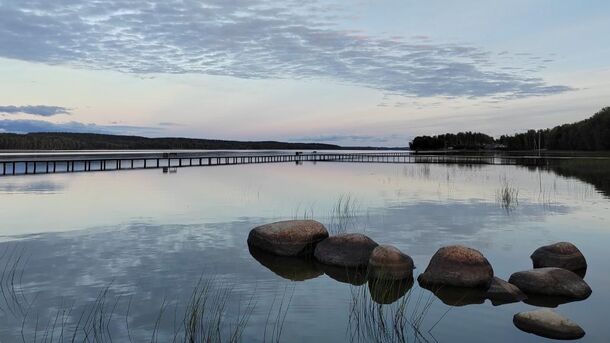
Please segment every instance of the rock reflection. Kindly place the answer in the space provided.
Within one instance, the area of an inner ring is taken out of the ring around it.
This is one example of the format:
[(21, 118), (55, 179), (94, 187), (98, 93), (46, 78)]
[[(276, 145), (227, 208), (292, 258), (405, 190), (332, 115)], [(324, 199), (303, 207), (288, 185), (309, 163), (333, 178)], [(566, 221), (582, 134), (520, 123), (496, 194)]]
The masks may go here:
[(446, 305), (458, 307), (475, 304), (484, 304), (486, 297), (486, 292), (484, 289), (447, 286), (435, 286), (425, 285), (420, 283), (420, 287), (424, 288), (430, 291)]
[(359, 268), (341, 267), (328, 265), (320, 263), (317, 263), (317, 265), (326, 275), (335, 280), (342, 283), (350, 284), (355, 286), (359, 286), (364, 285), (367, 281), (367, 276), (366, 269)]
[(249, 250), (252, 257), (257, 260), (260, 264), (264, 266), (282, 278), (294, 281), (303, 281), (316, 278), (322, 275), (323, 271), (319, 268), (312, 257), (292, 257), (280, 256), (266, 252), (260, 249), (249, 246)]
[(414, 283), (414, 278), (406, 278), (408, 279), (396, 280), (372, 279), (368, 280), (368, 287), (373, 301), (379, 304), (392, 304), (407, 294), (407, 293), (412, 287)]
[(560, 305), (572, 302), (583, 301), (573, 298), (558, 296), (550, 296), (544, 295), (528, 294), (528, 298), (522, 301), (525, 303), (533, 306), (551, 308), (555, 308)]

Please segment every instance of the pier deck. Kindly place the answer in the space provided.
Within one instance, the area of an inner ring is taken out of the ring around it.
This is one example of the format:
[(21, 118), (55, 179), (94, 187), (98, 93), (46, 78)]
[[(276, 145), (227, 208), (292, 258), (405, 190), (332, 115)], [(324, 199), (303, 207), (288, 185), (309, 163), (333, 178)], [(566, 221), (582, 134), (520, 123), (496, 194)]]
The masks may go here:
[[(26, 155), (4, 156), (0, 157), (0, 176), (25, 175), (43, 174), (142, 169), (194, 167), (269, 163), (302, 162), (351, 162), (374, 163), (451, 163), (474, 164), (515, 164), (519, 162), (514, 158), (510, 158), (487, 155), (478, 156), (462, 155), (424, 155), (407, 152), (337, 153), (290, 153), (268, 154), (249, 153), (220, 155), (207, 153), (136, 153), (125, 154), (89, 154), (77, 155)], [(539, 164), (542, 160), (537, 157), (521, 157), (520, 160), (526, 159), (527, 164)]]

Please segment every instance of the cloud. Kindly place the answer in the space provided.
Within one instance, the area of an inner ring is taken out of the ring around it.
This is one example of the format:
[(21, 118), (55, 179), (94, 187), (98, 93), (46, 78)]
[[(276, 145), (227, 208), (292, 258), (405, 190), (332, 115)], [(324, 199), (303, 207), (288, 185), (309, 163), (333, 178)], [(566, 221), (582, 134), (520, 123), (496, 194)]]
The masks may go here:
[(151, 134), (158, 133), (160, 129), (152, 127), (121, 125), (107, 125), (89, 124), (73, 121), (60, 123), (56, 123), (40, 120), (14, 120), (2, 119), (0, 122), (0, 132), (26, 133), (33, 132), (70, 132), (91, 133), (114, 134)]
[(55, 106), (37, 105), (33, 106), (30, 105), (26, 106), (0, 106), (0, 114), (14, 114), (21, 113), (34, 115), (48, 117), (61, 114), (70, 114), (70, 109), (63, 107)]
[(281, 3), (269, 0), (169, 0), (158, 2), (143, 0), (124, 1), (114, 0), (87, 1), (83, 0), (5, 0), (0, 3), (0, 57), (93, 69), (111, 70), (142, 75), (156, 73), (193, 73), (228, 76), (246, 79), (325, 79), (377, 89), (389, 94), (425, 97), (491, 97), (516, 98), (560, 93), (572, 89), (563, 85), (552, 85), (520, 68), (510, 71), (494, 65), (493, 54), (476, 47), (465, 45), (435, 43), (418, 35), (411, 41), (398, 37), (378, 37), (354, 30), (340, 30), (333, 25), (337, 11), (335, 6), (322, 5), (316, 0), (305, 1), (287, 0)]

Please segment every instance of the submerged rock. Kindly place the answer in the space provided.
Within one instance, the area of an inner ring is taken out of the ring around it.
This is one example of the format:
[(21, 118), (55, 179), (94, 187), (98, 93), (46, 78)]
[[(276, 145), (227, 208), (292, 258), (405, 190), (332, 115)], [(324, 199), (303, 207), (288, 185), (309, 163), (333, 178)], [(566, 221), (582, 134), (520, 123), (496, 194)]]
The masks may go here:
[(386, 245), (379, 245), (372, 252), (368, 262), (368, 271), (369, 277), (379, 279), (386, 279), (397, 280), (413, 278), (413, 274), (414, 264), (412, 258), (403, 253), (398, 249), (392, 246)]
[(248, 239), (248, 245), (277, 255), (286, 256), (298, 256), (310, 254), (318, 243), (329, 236), (325, 227), (319, 222), (312, 220), (291, 220), (272, 223), (257, 227), (251, 230)]
[(368, 286), (371, 297), (373, 301), (379, 304), (390, 304), (395, 302), (404, 296), (412, 287), (414, 283), (414, 279), (411, 277), (409, 278), (396, 280), (392, 279), (369, 279)]
[(458, 287), (469, 287), (488, 288), (493, 278), (493, 270), (487, 259), (477, 250), (462, 246), (456, 245), (440, 248), (434, 255), (424, 273), (418, 277), (419, 284), (442, 285), (446, 285)]
[(323, 271), (319, 269), (312, 256), (300, 256), (296, 257), (290, 256), (281, 256), (264, 251), (255, 247), (250, 246), (249, 249), (251, 256), (257, 260), (261, 264), (282, 278), (294, 281), (302, 281), (312, 279), (322, 275)]
[(527, 297), (519, 288), (512, 284), (508, 283), (508, 282), (496, 277), (494, 277), (488, 290), (487, 289), (486, 298), (490, 299), (494, 306), (511, 303), (518, 302), (525, 300)]
[(370, 256), (372, 252), (378, 245), (377, 243), (365, 235), (356, 233), (342, 234), (327, 238), (316, 246), (314, 254), (315, 257), (320, 263), (341, 267), (363, 268), (367, 267)]
[(568, 297), (576, 299), (585, 299), (593, 292), (588, 284), (580, 277), (574, 273), (565, 269), (548, 267), (518, 272), (511, 275), (509, 282), (517, 287), (527, 294), (538, 294), (551, 296)]
[(587, 267), (587, 263), (585, 258), (578, 248), (571, 243), (567, 242), (561, 242), (537, 248), (531, 256), (534, 268), (554, 267), (566, 269), (575, 272), (580, 273), (584, 276), (583, 272)]
[(513, 318), (513, 322), (516, 327), (526, 332), (535, 334), (546, 338), (567, 340), (572, 339), (578, 339), (584, 336), (585, 334), (584, 330), (578, 325), (567, 318), (548, 309), (542, 309), (538, 310), (518, 313)]

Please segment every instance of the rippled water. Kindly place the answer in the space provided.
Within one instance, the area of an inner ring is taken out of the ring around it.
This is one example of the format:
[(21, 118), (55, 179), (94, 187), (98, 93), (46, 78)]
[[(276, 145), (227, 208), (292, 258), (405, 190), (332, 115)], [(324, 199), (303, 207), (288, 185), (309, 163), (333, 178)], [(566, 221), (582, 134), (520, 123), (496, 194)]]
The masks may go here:
[[(0, 251), (2, 274), (0, 280), (0, 342), (27, 341), (71, 341), (75, 327), (77, 340), (104, 336), (106, 341), (169, 341), (184, 334), (184, 312), (192, 298), (194, 288), (205, 288), (212, 298), (224, 300), (221, 334), (226, 337), (240, 318), (247, 319), (241, 341), (319, 342), (397, 340), (396, 334), (379, 329), (379, 316), (392, 317), (399, 310), (405, 320), (401, 337), (408, 341), (479, 342), (540, 342), (541, 338), (519, 331), (512, 323), (513, 314), (536, 307), (523, 303), (494, 306), (487, 301), (478, 305), (438, 298), (416, 285), (399, 288), (389, 304), (379, 306), (375, 286), (308, 261), (279, 259), (250, 252), (245, 242), (250, 228), (272, 221), (297, 218), (315, 218), (334, 231), (364, 232), (379, 243), (395, 245), (415, 259), (416, 275), (423, 271), (433, 253), (443, 245), (463, 244), (480, 250), (491, 261), (496, 275), (505, 279), (513, 272), (531, 268), (530, 254), (539, 246), (559, 241), (571, 241), (583, 251), (590, 265), (585, 279), (594, 291), (588, 300), (558, 305), (557, 311), (581, 325), (587, 333), (582, 342), (607, 342), (610, 336), (606, 315), (610, 306), (610, 275), (607, 264), (610, 259), (610, 201), (607, 196), (607, 180), (598, 181), (572, 173), (515, 166), (471, 166), (428, 164), (305, 163), (183, 168), (174, 174), (164, 174), (159, 170), (24, 176), (0, 178)], [(506, 186), (514, 191), (514, 201), (508, 205), (499, 195)]]

